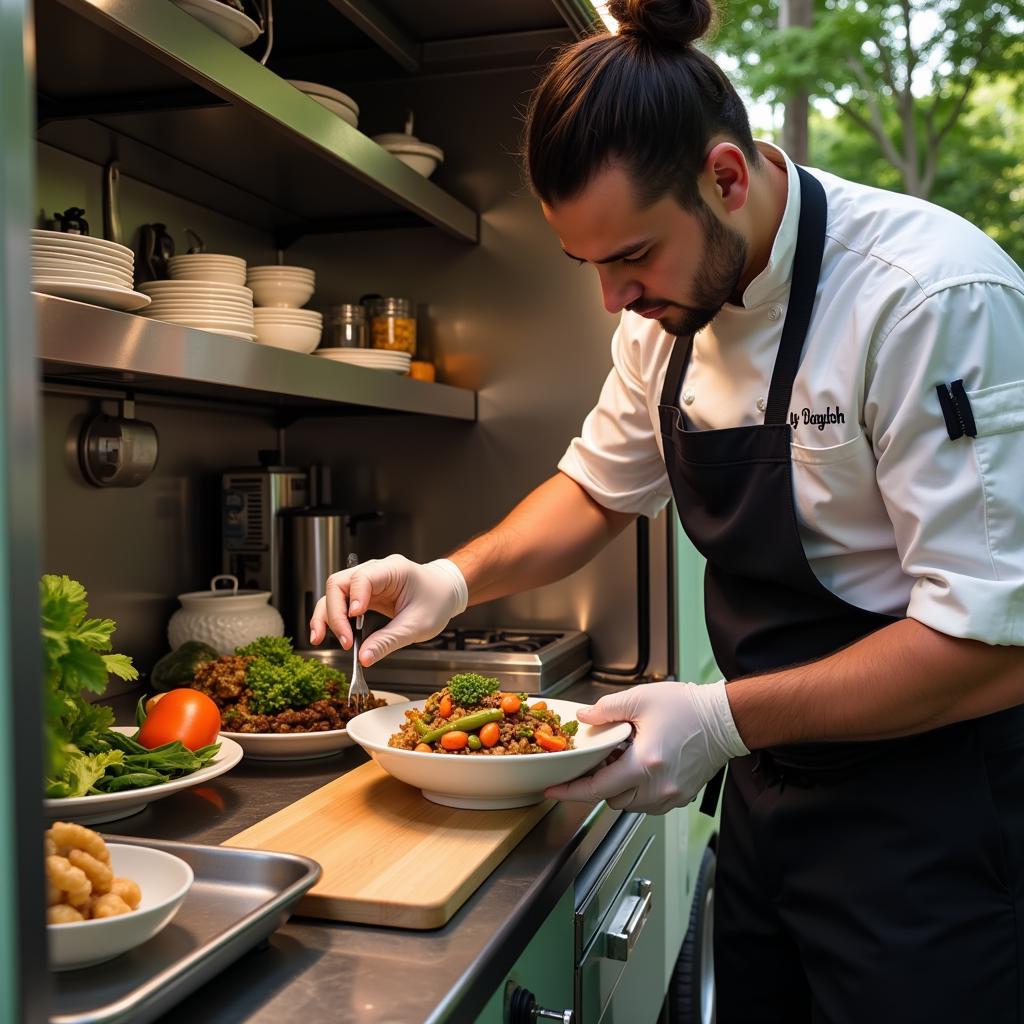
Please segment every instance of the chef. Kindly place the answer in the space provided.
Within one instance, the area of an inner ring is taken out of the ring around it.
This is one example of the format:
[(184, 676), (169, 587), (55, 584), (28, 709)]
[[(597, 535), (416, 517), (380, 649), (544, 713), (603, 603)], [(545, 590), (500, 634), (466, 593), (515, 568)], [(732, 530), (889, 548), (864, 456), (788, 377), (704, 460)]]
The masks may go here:
[(543, 212), (568, 257), (597, 269), (607, 310), (621, 313), (604, 390), (552, 477), (501, 522), (447, 558), (420, 565), (396, 555), (332, 576), (310, 625), (314, 644), (331, 630), (349, 647), (348, 615), (374, 609), (392, 617), (361, 649), (366, 665), (404, 644), (433, 636), (466, 606), (560, 579), (580, 566), (638, 515), (653, 515), (673, 497), (683, 526), (706, 561), (707, 626), (724, 680), (709, 685), (669, 682), (626, 688), (579, 714), (587, 722), (631, 721), (634, 741), (619, 759), (549, 795), (659, 813), (688, 802), (705, 786), (705, 808), (714, 812), (726, 763), (715, 910), (715, 964), (720, 1024), (891, 1021), (1008, 1024), (1024, 1017), (1024, 590), (1024, 275), (988, 237), (948, 211), (796, 166), (780, 149), (753, 140), (741, 101), (720, 69), (695, 46), (714, 13), (703, 0), (612, 0), (620, 32), (581, 41), (561, 54), (532, 97), (526, 132), (528, 170)]

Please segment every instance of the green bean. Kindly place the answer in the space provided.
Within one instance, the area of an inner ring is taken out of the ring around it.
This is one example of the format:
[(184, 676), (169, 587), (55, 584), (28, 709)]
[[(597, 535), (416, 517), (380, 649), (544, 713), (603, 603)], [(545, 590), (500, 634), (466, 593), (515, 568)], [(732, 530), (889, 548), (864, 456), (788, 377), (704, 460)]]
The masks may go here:
[(429, 726), (420, 716), (412, 719), (414, 727), (421, 737), (422, 737), (431, 730)]
[(517, 734), (519, 738), (524, 738), (530, 740), (534, 739), (534, 733), (532, 729), (526, 728), (520, 728)]
[(428, 732), (421, 737), (422, 742), (429, 743), (434, 742), (447, 733), (454, 731), (463, 731), (468, 732), (473, 731), (492, 721), (501, 721), (504, 717), (504, 713), (499, 709), (490, 709), (474, 713), (455, 720)]

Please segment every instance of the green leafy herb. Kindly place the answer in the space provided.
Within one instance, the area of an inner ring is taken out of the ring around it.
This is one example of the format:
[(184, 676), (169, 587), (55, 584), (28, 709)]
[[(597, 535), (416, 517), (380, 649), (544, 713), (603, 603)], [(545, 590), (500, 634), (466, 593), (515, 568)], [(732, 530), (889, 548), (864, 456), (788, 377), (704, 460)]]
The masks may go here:
[(447, 685), (448, 690), (452, 698), (459, 706), (466, 708), (479, 704), (485, 697), (497, 693), (500, 689), (500, 682), (497, 678), (487, 677), (477, 673), (459, 673), (450, 678)]
[(249, 709), (256, 714), (275, 714), (289, 708), (302, 708), (328, 696), (328, 686), (333, 683), (340, 697), (347, 696), (347, 678), (345, 674), (315, 659), (304, 658), (294, 653), (289, 639), (282, 637), (261, 637), (249, 644), (236, 649), (236, 654), (255, 658), (246, 668), (246, 682), (250, 692), (248, 703)]
[(80, 789), (84, 780), (97, 769), (72, 764), (84, 751), (103, 752), (97, 748), (99, 738), (113, 722), (113, 712), (108, 708), (89, 703), (83, 696), (85, 692), (102, 693), (111, 673), (125, 680), (135, 680), (139, 675), (128, 656), (111, 653), (111, 637), (116, 627), (112, 620), (88, 619), (87, 593), (82, 585), (66, 576), (44, 575), (41, 581), (41, 618), (44, 659), (47, 765), (50, 776), (47, 787)]

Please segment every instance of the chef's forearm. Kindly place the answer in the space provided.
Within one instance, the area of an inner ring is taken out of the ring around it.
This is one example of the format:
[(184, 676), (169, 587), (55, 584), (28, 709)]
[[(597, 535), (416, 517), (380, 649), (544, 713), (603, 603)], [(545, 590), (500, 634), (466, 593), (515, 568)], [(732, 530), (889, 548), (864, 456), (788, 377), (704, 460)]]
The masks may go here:
[(764, 676), (750, 677), (730, 683), (726, 690), (739, 733), (750, 749), (800, 742), (885, 739), (926, 731), (961, 720), (980, 717), (1024, 702), (1024, 650), (1018, 647), (995, 646), (947, 636), (910, 618), (884, 628), (824, 659)]
[(572, 479), (560, 472), (527, 495), (494, 529), (477, 537), (449, 556), (459, 567), (467, 581), (470, 606), (553, 582), (579, 569), (633, 520), (634, 516), (610, 511), (597, 503)]

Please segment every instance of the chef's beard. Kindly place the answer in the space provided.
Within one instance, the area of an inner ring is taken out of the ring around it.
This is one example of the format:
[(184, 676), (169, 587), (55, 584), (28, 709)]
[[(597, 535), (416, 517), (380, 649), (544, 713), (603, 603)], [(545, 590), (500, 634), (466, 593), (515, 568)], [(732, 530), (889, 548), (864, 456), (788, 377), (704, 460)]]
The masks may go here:
[(704, 202), (700, 202), (696, 214), (703, 229), (703, 253), (700, 268), (692, 283), (693, 303), (685, 306), (666, 300), (645, 300), (639, 309), (653, 309), (666, 304), (671, 308), (658, 321), (663, 330), (676, 336), (688, 336), (700, 330), (711, 322), (725, 303), (735, 295), (747, 260), (748, 246), (743, 236), (719, 221)]

